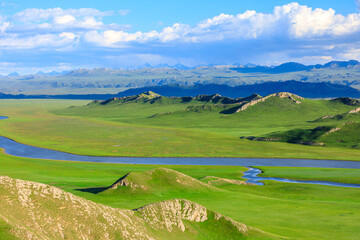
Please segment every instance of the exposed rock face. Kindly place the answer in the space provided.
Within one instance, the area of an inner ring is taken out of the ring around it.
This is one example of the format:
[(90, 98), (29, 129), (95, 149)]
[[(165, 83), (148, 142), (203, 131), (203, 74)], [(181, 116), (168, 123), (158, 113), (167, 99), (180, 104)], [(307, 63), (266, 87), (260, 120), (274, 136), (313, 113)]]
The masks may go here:
[(359, 113), (360, 111), (360, 107), (359, 107), (357, 108), (356, 108), (348, 112), (348, 113), (352, 114), (353, 113)]
[(326, 119), (330, 119), (341, 120), (347, 117), (347, 114), (355, 114), (360, 112), (360, 107), (353, 109), (345, 113), (334, 115), (330, 115), (324, 116), (319, 119), (315, 120), (316, 121), (322, 119), (322, 120)]
[(196, 100), (202, 102), (210, 102), (216, 104), (233, 104), (242, 102), (244, 100), (241, 98), (237, 98), (235, 99), (227, 97), (224, 97), (218, 94), (214, 94), (212, 95), (200, 95), (196, 96), (191, 100)]
[[(15, 179), (5, 176), (0, 176), (0, 217), (12, 227), (11, 233), (21, 239), (118, 239), (158, 239), (158, 232), (162, 236), (170, 236), (171, 232), (175, 230), (186, 232), (187, 228), (184, 221), (203, 222), (211, 219), (222, 220), (215, 226), (219, 227), (223, 226), (227, 229), (231, 228), (236, 235), (241, 236), (247, 234), (248, 227), (222, 215), (208, 210), (203, 206), (189, 201), (176, 199), (152, 204), (133, 210), (122, 210), (89, 201), (55, 187), (39, 183)], [(197, 232), (194, 226), (191, 231)]]
[(159, 230), (162, 229), (166, 229), (171, 232), (175, 227), (179, 228), (180, 230), (184, 232), (186, 228), (182, 220), (186, 220), (198, 222), (203, 222), (207, 220), (207, 210), (204, 206), (185, 200), (174, 199), (176, 200), (165, 201), (158, 203), (151, 204), (135, 210), (140, 212), (145, 221), (149, 224), (154, 228)]
[(334, 132), (341, 130), (341, 128), (337, 127), (336, 128), (332, 128), (331, 130), (324, 134), (327, 135)]
[(264, 102), (265, 101), (269, 98), (272, 97), (287, 98), (291, 100), (295, 103), (297, 104), (301, 104), (301, 102), (296, 99), (303, 99), (303, 98), (297, 95), (291, 93), (285, 92), (281, 92), (277, 93), (274, 93), (259, 99), (253, 100), (241, 106), (235, 113), (246, 110), (247, 108), (256, 104), (260, 102)]
[(320, 119), (331, 119), (335, 116), (327, 115), (325, 116), (324, 116)]
[(142, 219), (136, 216), (133, 211), (116, 209), (89, 201), (66, 192), (58, 188), (39, 183), (14, 179), (4, 176), (0, 176), (0, 192), (2, 197), (0, 199), (0, 217), (14, 228), (13, 234), (21, 239), (116, 239), (118, 235), (123, 239), (153, 239), (148, 233)]
[(133, 173), (129, 173), (127, 174), (118, 180), (107, 189), (108, 190), (112, 190), (116, 189), (120, 186), (123, 186), (128, 187), (132, 189), (136, 189), (147, 190), (147, 187), (143, 185), (137, 184), (133, 182), (130, 181), (128, 177), (128, 176)]
[[(158, 229), (166, 229), (171, 232), (174, 228), (178, 228), (182, 231), (186, 230), (183, 220), (186, 220), (194, 222), (203, 222), (209, 219), (209, 211), (205, 207), (193, 202), (187, 200), (175, 199), (176, 200), (165, 201), (158, 203), (148, 205), (143, 207), (135, 210), (140, 212), (146, 222), (148, 222), (153, 228)], [(212, 212), (216, 220), (224, 220), (231, 225), (236, 227), (238, 231), (244, 234), (248, 233), (248, 227), (229, 218), (224, 216), (221, 214)]]
[(95, 100), (91, 103), (100, 103), (101, 105), (105, 105), (114, 102), (120, 102), (124, 103), (133, 101), (144, 100), (150, 100), (158, 98), (161, 98), (161, 95), (155, 93), (151, 91), (147, 91), (149, 92), (144, 92), (140, 94), (132, 96), (120, 97), (116, 97), (101, 101), (97, 100)]

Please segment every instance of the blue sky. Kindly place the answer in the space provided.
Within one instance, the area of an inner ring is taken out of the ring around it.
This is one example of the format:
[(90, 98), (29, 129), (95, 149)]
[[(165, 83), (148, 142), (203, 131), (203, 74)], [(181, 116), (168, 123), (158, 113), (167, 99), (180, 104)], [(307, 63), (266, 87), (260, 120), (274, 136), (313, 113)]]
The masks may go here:
[(195, 0), (169, 1), (159, 0), (155, 1), (119, 0), (55, 0), (51, 1), (37, 0), (28, 1), (12, 0), (0, 1), (0, 75), (15, 71), (22, 73), (31, 73), (39, 71), (65, 70), (83, 67), (88, 68), (99, 67), (122, 68), (137, 67), (147, 63), (154, 65), (166, 63), (172, 65), (180, 63), (187, 65), (212, 64), (254, 63), (271, 65), (287, 61), (296, 61), (308, 64), (313, 63), (321, 63), (333, 60), (360, 59), (360, 26), (359, 1), (355, 0), (306, 0), (302, 1), (260, 0), (245, 1), (239, 0)]

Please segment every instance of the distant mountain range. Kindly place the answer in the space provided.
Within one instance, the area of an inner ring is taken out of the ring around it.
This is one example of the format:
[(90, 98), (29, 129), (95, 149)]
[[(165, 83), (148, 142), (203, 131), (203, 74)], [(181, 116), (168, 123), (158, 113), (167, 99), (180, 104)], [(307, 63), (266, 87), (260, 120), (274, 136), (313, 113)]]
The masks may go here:
[(92, 94), (50, 95), (15, 95), (0, 93), (0, 99), (26, 99), (30, 98), (47, 99), (78, 99), (101, 100), (117, 97), (130, 96), (139, 94), (150, 91), (155, 92), (163, 96), (175, 96), (179, 97), (188, 96), (195, 96), (205, 94), (209, 95), (214, 94), (219, 94), (223, 96), (234, 98), (243, 97), (256, 93), (265, 96), (277, 92), (290, 92), (308, 98), (324, 98), (345, 97), (360, 98), (360, 91), (351, 87), (342, 85), (323, 82), (317, 83), (293, 81), (277, 82), (267, 82), (258, 84), (237, 86), (233, 87), (225, 85), (209, 84), (196, 84), (192, 86), (175, 85), (153, 86), (129, 89), (115, 94)]
[(58, 71), (44, 72), (40, 71), (35, 74), (36, 75), (51, 76), (57, 76), (64, 75), (68, 73), (69, 73), (69, 71), (65, 71), (57, 72)]
[[(284, 88), (288, 91), (294, 90), (305, 92), (304, 96), (311, 97), (357, 96), (357, 92), (353, 88), (360, 90), (360, 63), (355, 60), (349, 61), (333, 61), (325, 64), (307, 65), (292, 62), (282, 64), (278, 66), (260, 66), (249, 64), (245, 66), (236, 65), (224, 65), (200, 66), (190, 69), (182, 65), (171, 66), (167, 65), (159, 65), (157, 69), (150, 66), (145, 68), (129, 70), (104, 68), (82, 69), (73, 70), (68, 72), (40, 72), (30, 75), (20, 76), (16, 73), (12, 73), (11, 76), (0, 76), (0, 92), (8, 94), (28, 94), (47, 95), (82, 94), (93, 93), (100, 94), (126, 90), (126, 89), (168, 86), (179, 86), (174, 93), (177, 94), (185, 89), (191, 93), (203, 85), (210, 85), (206, 87), (202, 87), (201, 91), (206, 91), (213, 85), (221, 85), (220, 89), (227, 94), (246, 95), (252, 92), (260, 92), (269, 89), (267, 93), (280, 91), (277, 87)], [(309, 84), (298, 84), (286, 82), (292, 80)], [(228, 87), (239, 87), (235, 90), (226, 90)], [(326, 82), (322, 85), (310, 85), (314, 83), (318, 83)], [(284, 82), (277, 85), (272, 82)], [(324, 89), (318, 89), (312, 86), (318, 86)], [(343, 88), (338, 85), (346, 86), (351, 88)]]
[[(166, 68), (182, 70), (202, 69), (207, 68), (213, 68), (218, 69), (224, 68), (243, 73), (265, 73), (274, 74), (294, 72), (301, 71), (306, 71), (314, 69), (336, 69), (340, 68), (351, 69), (360, 69), (360, 62), (356, 60), (350, 60), (348, 61), (332, 61), (322, 65), (321, 64), (311, 65), (304, 65), (300, 63), (294, 62), (289, 62), (281, 64), (277, 66), (264, 66), (252, 64), (240, 65), (212, 65), (214, 64), (206, 65), (201, 65), (193, 67), (189, 67), (181, 64), (172, 65), (165, 64), (161, 64), (154, 66), (147, 64), (142, 65), (139, 69), (149, 68), (154, 69), (161, 69)], [(88, 76), (95, 73), (98, 74), (101, 72), (107, 73), (111, 72), (116, 73), (117, 69), (101, 68), (97, 68), (95, 69), (81, 69), (73, 70), (67, 73), (69, 75), (84, 76)]]
[(357, 98), (360, 97), (360, 91), (356, 89), (347, 86), (322, 82), (320, 83), (313, 83), (294, 81), (287, 81), (283, 82), (267, 82), (259, 84), (237, 86), (233, 87), (225, 85), (218, 85), (214, 84), (202, 85), (202, 84), (186, 87), (187, 86), (173, 85), (148, 87), (129, 89), (123, 92), (118, 93), (117, 96), (129, 96), (139, 94), (143, 92), (152, 91), (164, 96), (194, 96), (204, 94), (220, 94), (220, 95), (234, 98), (248, 96), (254, 93), (262, 95), (268, 95), (277, 92), (290, 92), (308, 98), (325, 98), (340, 97), (344, 96)]
[(332, 69), (337, 68), (356, 68), (360, 70), (360, 62), (359, 62), (355, 60), (351, 60), (349, 61), (332, 61), (327, 63), (323, 65), (319, 64), (315, 65), (304, 65), (300, 63), (294, 62), (283, 63), (283, 64), (276, 66), (272, 67), (266, 66), (243, 66), (232, 68), (230, 69), (243, 73), (269, 73), (273, 74), (284, 73), (290, 72), (305, 71), (313, 69), (323, 69), (328, 68)]
[[(184, 65), (180, 64), (172, 65), (164, 64), (160, 64), (153, 66), (147, 63), (136, 69), (143, 69), (149, 68), (154, 69), (162, 69), (166, 68), (170, 69), (187, 70), (200, 69), (209, 68), (220, 69), (224, 68), (243, 73), (268, 73), (273, 74), (293, 72), (301, 71), (305, 71), (315, 69), (336, 69), (340, 68), (351, 69), (360, 69), (360, 62), (356, 60), (351, 60), (347, 61), (332, 61), (325, 64), (307, 65), (295, 62), (289, 62), (281, 64), (277, 66), (265, 66), (253, 64), (239, 65), (241, 64), (223, 65), (210, 64), (208, 65), (200, 65), (191, 67)], [(128, 69), (126, 70), (122, 69), (100, 68), (89, 69), (83, 68), (68, 71), (56, 72), (58, 71), (44, 72), (40, 71), (34, 74), (29, 74), (27, 75), (60, 76), (64, 75), (77, 76), (83, 76), (87, 77), (93, 74), (98, 75), (102, 73), (116, 73), (124, 71), (134, 71), (135, 69)], [(21, 76), (28, 76), (26, 75), (22, 75), (16, 72), (12, 72), (6, 76), (14, 77)]]

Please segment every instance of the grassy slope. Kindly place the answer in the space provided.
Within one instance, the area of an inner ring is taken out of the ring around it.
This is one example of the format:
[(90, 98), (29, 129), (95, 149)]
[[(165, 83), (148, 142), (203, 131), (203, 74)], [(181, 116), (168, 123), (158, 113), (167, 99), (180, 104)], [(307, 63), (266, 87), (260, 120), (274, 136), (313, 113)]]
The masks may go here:
[[(239, 139), (242, 135), (255, 135), (298, 127), (310, 128), (315, 127), (317, 123), (308, 123), (307, 120), (313, 120), (327, 114), (335, 114), (349, 110), (351, 107), (337, 103), (331, 104), (324, 101), (317, 101), (305, 100), (303, 111), (299, 113), (298, 105), (288, 105), (292, 113), (285, 112), (283, 107), (266, 112), (267, 118), (259, 117), (261, 112), (266, 108), (266, 103), (261, 103), (239, 114), (225, 115), (210, 111), (201, 113), (179, 110), (187, 108), (186, 104), (169, 105), (147, 104), (127, 104), (102, 107), (65, 108), (72, 105), (85, 105), (88, 101), (40, 100), (1, 100), (0, 105), (0, 115), (7, 115), (10, 119), (0, 121), (0, 129), (1, 135), (12, 138), (20, 142), (79, 154), (98, 155), (137, 156), (205, 156), (232, 157), (270, 157), (356, 160), (360, 159), (360, 151), (341, 148), (328, 148), (308, 146), (300, 146), (284, 143), (253, 142)], [(177, 113), (148, 118), (156, 113), (170, 111), (176, 111)], [(84, 117), (69, 116), (70, 114), (77, 114)], [(52, 114), (48, 111), (55, 112), (62, 115)]]
[[(181, 128), (201, 129), (213, 132), (224, 132), (232, 136), (242, 136), (242, 134), (256, 135), (263, 134), (280, 130), (291, 129), (296, 126), (300, 128), (305, 127), (318, 126), (313, 123), (308, 123), (308, 121), (314, 120), (325, 115), (332, 115), (345, 112), (354, 108), (337, 102), (332, 102), (324, 100), (312, 100), (304, 99), (302, 104), (297, 104), (293, 103), (287, 99), (282, 99), (274, 97), (264, 102), (259, 103), (237, 114), (220, 114), (221, 108), (217, 111), (204, 111), (200, 112), (188, 111), (178, 111), (191, 105), (200, 104), (195, 102), (184, 104), (161, 105), (159, 104), (122, 104), (106, 106), (99, 105), (95, 106), (72, 108), (62, 110), (52, 111), (56, 114), (68, 116), (78, 116), (94, 118), (98, 118), (120, 122), (144, 125), (176, 127)], [(172, 112), (172, 114), (166, 114), (151, 118), (148, 117), (160, 112)]]
[(352, 123), (347, 123), (343, 125), (337, 126), (341, 129), (339, 130), (331, 133), (320, 137), (319, 140), (325, 142), (327, 145), (336, 146), (350, 147), (351, 148), (360, 149), (360, 123), (358, 122), (354, 122)]
[[(292, 184), (269, 182), (265, 186), (223, 185), (221, 191), (166, 191), (162, 190), (157, 193), (117, 194), (100, 194), (96, 195), (74, 190), (80, 188), (109, 186), (120, 177), (129, 172), (146, 171), (160, 166), (142, 165), (129, 165), (52, 161), (28, 159), (13, 157), (0, 154), (0, 175), (7, 175), (11, 177), (41, 182), (57, 186), (85, 198), (114, 207), (132, 209), (154, 202), (176, 198), (185, 198), (203, 205), (212, 210), (217, 211), (238, 221), (274, 234), (300, 239), (357, 239), (359, 235), (358, 223), (360, 219), (360, 189), (320, 186), (304, 184)], [(163, 166), (181, 172), (195, 178), (201, 178), (207, 176), (214, 176), (232, 179), (241, 179), (242, 167), (202, 166)], [(336, 177), (349, 171), (345, 169), (338, 169), (328, 173), (328, 177)], [(349, 177), (356, 179), (359, 174), (359, 169), (354, 171)], [(288, 176), (291, 176), (292, 169), (288, 169)]]
[[(0, 194), (5, 197), (0, 199), (1, 211), (0, 217), (8, 220), (13, 227), (23, 227), (21, 233), (17, 232), (16, 236), (23, 239), (33, 232), (41, 238), (56, 239), (132, 239), (150, 239), (149, 235), (158, 239), (231, 239), (280, 239), (251, 228), (248, 237), (244, 237), (242, 229), (237, 229), (244, 226), (224, 217), (216, 219), (217, 214), (210, 210), (206, 210), (198, 204), (184, 200), (172, 200), (153, 204), (142, 207), (133, 214), (129, 211), (111, 208), (78, 198), (66, 192), (50, 186), (32, 182), (24, 182), (6, 177), (1, 179)], [(175, 220), (179, 217), (189, 219), (185, 221), (186, 231), (182, 232), (177, 226), (172, 226), (172, 231), (167, 231), (165, 227), (168, 222), (177, 225), (182, 223), (181, 219)], [(207, 214), (207, 220), (199, 224), (190, 218), (196, 214), (203, 216), (205, 210)], [(11, 233), (6, 229), (0, 230), (6, 238)], [(248, 232), (244, 228), (245, 234)], [(32, 239), (36, 237), (26, 237)], [(22, 232), (27, 230), (31, 232)]]
[(5, 240), (14, 240), (18, 239), (14, 236), (13, 236), (11, 231), (13, 228), (4, 221), (1, 218), (0, 221), (0, 239)]
[(257, 167), (264, 172), (260, 175), (266, 177), (270, 177), (289, 178), (299, 180), (316, 180), (338, 182), (356, 184), (360, 184), (359, 170), (355, 169), (341, 169), (343, 170), (338, 169), (324, 168), (325, 169), (319, 168), (304, 168), (296, 167), (298, 168), (284, 167)]

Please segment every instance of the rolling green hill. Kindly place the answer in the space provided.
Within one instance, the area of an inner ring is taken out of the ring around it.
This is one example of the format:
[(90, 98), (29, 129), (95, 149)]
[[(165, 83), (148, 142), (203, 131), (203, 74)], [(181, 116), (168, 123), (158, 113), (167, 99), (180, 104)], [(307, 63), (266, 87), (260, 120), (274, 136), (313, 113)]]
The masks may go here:
[(338, 146), (357, 149), (360, 149), (360, 113), (360, 101), (348, 98), (339, 98), (329, 101), (332, 103), (340, 103), (354, 107), (353, 109), (344, 113), (333, 115), (327, 115), (310, 122), (320, 125), (318, 127), (311, 129), (295, 129), (287, 131), (271, 133), (264, 136), (258, 137), (250, 136), (252, 137), (243, 137), (250, 140), (263, 141), (278, 141), (301, 144), (327, 146)]
[(143, 172), (130, 172), (125, 175), (108, 187), (97, 188), (79, 189), (80, 191), (93, 193), (100, 194), (139, 194), (137, 193), (144, 194), (144, 193), (151, 194), (158, 194), (162, 192), (183, 192), (185, 191), (204, 192), (214, 191), (219, 190), (196, 179), (176, 171), (170, 169), (162, 168), (158, 168)]
[[(165, 97), (152, 92), (147, 92), (138, 95), (93, 102), (87, 105), (53, 112), (57, 114), (72, 116), (93, 117), (98, 116), (113, 121), (135, 124), (193, 129), (195, 128), (215, 132), (221, 131), (234, 136), (234, 132), (247, 131), (246, 135), (238, 136), (246, 139), (262, 141), (278, 141), (317, 146), (333, 146), (353, 148), (358, 148), (359, 140), (356, 136), (358, 132), (357, 125), (345, 126), (349, 121), (360, 122), (360, 101), (349, 98), (338, 98), (331, 100), (314, 100), (306, 99), (291, 93), (277, 93), (262, 97), (256, 94), (243, 98), (232, 99), (218, 95), (201, 95), (194, 97)], [(348, 137), (338, 137), (343, 133)], [(134, 114), (134, 109), (138, 109)]]
[[(298, 97), (291, 94), (277, 94), (263, 98), (257, 95), (253, 95), (249, 98), (230, 99), (216, 95), (180, 98), (157, 96), (150, 99), (143, 94), (142, 98), (134, 100), (134, 96), (121, 99), (111, 99), (107, 101), (93, 101), (47, 100), (0, 100), (0, 114), (10, 118), (0, 121), (1, 135), (26, 144), (79, 154), (105, 156), (144, 156), (173, 157), (265, 157), (358, 160), (360, 156), (359, 151), (343, 145), (308, 146), (279, 142), (250, 141), (241, 137), (248, 136), (263, 137), (269, 134), (285, 132), (296, 129), (314, 129), (320, 126), (331, 127), (344, 123), (338, 121), (335, 125), (332, 121), (319, 123), (315, 121), (325, 116), (333, 116), (351, 111), (357, 107), (345, 104), (341, 101), (319, 100), (312, 100)], [(256, 103), (241, 111), (235, 112), (251, 102)]]
[(181, 239), (281, 239), (242, 224), (191, 201), (175, 199), (151, 204), (132, 210), (124, 210), (113, 208), (84, 199), (49, 185), (15, 179), (5, 176), (0, 176), (0, 191), (1, 195), (0, 204), (1, 209), (0, 222), (0, 236), (4, 239), (120, 239), (168, 239), (172, 238)]

